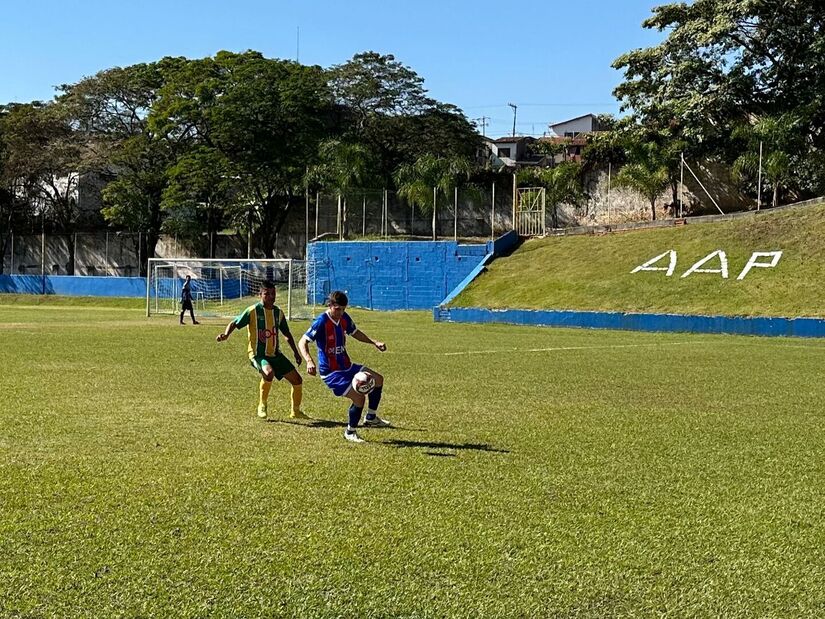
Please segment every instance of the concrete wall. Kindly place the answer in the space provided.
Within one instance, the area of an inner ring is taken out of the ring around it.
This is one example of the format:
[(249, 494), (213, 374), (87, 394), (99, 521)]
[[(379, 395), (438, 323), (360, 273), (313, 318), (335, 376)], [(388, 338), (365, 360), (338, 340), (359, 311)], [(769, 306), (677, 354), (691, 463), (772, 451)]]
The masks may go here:
[(825, 337), (825, 320), (811, 318), (756, 317), (724, 316), (704, 316), (607, 312), (562, 311), (544, 310), (494, 310), (482, 308), (450, 308), (440, 307), (433, 310), (434, 320), (440, 322), (489, 323), (622, 330), (662, 332), (682, 332), (768, 336), (803, 337)]
[(146, 279), (139, 277), (110, 277), (76, 276), (0, 275), (0, 293), (51, 295), (117, 297), (144, 297), (146, 292)]
[(402, 242), (316, 242), (309, 245), (309, 257), (315, 264), (314, 276), (310, 278), (310, 300), (320, 305), (331, 290), (346, 290), (352, 305), (380, 310), (429, 309), (439, 304), (493, 249), (493, 244), (464, 245), (450, 241), (427, 242), (423, 241)]

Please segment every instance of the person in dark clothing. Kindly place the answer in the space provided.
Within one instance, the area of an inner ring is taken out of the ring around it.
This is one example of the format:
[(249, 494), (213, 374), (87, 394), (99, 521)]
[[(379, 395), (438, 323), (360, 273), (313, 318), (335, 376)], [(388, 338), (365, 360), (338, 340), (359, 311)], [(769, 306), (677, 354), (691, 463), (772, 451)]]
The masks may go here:
[(193, 325), (198, 325), (199, 323), (195, 318), (193, 307), (191, 288), (191, 277), (187, 275), (181, 291), (181, 303), (180, 324), (184, 324), (184, 315), (187, 310), (189, 310)]

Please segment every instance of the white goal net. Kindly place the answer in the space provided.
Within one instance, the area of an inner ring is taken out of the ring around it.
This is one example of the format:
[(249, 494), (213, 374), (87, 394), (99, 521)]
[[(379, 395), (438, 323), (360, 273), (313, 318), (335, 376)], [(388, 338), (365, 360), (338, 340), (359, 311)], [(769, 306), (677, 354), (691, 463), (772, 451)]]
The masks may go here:
[(186, 275), (190, 276), (193, 305), (197, 316), (231, 317), (239, 314), (246, 308), (259, 300), (260, 286), (263, 281), (270, 280), (275, 283), (277, 290), (276, 304), (285, 312), (288, 318), (313, 318), (314, 308), (308, 303), (307, 264), (304, 260), (280, 259), (254, 260), (199, 259), (163, 259), (153, 258), (148, 261), (146, 299), (147, 316), (158, 314), (178, 314), (181, 310), (181, 292)]

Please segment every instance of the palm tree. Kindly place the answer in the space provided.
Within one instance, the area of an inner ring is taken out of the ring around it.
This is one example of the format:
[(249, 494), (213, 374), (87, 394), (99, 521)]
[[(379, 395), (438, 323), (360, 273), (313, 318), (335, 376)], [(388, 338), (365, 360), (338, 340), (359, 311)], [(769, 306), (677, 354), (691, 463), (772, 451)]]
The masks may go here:
[(630, 162), (621, 168), (616, 178), (616, 184), (633, 190), (650, 201), (652, 219), (656, 221), (656, 202), (659, 197), (668, 187), (670, 183), (670, 176), (667, 159), (660, 148), (653, 142), (637, 145), (630, 155)]
[(423, 212), (432, 214), (432, 235), (433, 241), (437, 239), (436, 220), (436, 215), (438, 204), (447, 204), (454, 189), (461, 184), (461, 179), (468, 180), (472, 171), (472, 164), (466, 159), (454, 156), (442, 158), (427, 154), (420, 157), (412, 164), (402, 164), (396, 171), (394, 176), (399, 195), (410, 203), (419, 207)]
[(762, 171), (772, 190), (772, 207), (778, 206), (780, 189), (788, 184), (791, 178), (792, 162), (792, 153), (801, 151), (793, 145), (799, 138), (800, 118), (790, 114), (783, 114), (777, 117), (769, 116), (758, 119), (755, 123), (741, 125), (734, 130), (733, 137), (744, 138), (748, 144), (748, 152), (740, 156), (734, 161), (733, 168), (734, 174), (740, 179), (757, 176), (759, 168), (759, 145), (763, 144)]
[(368, 183), (374, 168), (372, 155), (368, 148), (362, 144), (347, 142), (335, 139), (323, 141), (319, 147), (319, 159), (320, 163), (309, 168), (306, 175), (306, 184), (332, 188), (338, 192), (338, 218), (340, 226), (339, 231), (343, 236), (347, 236), (347, 206), (346, 197), (348, 193), (357, 188), (364, 188)]

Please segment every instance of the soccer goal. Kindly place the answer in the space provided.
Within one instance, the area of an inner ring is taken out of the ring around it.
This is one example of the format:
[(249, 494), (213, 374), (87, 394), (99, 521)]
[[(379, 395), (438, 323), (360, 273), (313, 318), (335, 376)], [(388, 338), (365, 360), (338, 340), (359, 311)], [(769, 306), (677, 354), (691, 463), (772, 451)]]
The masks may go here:
[(203, 316), (230, 317), (238, 314), (259, 300), (260, 284), (267, 279), (273, 281), (277, 289), (276, 304), (284, 310), (288, 318), (312, 318), (313, 308), (309, 303), (307, 280), (307, 261), (286, 259), (244, 260), (212, 259), (177, 259), (153, 258), (148, 260), (146, 291), (146, 306), (147, 316), (158, 314), (178, 314), (181, 310), (181, 290), (186, 276), (190, 275), (193, 306)]

